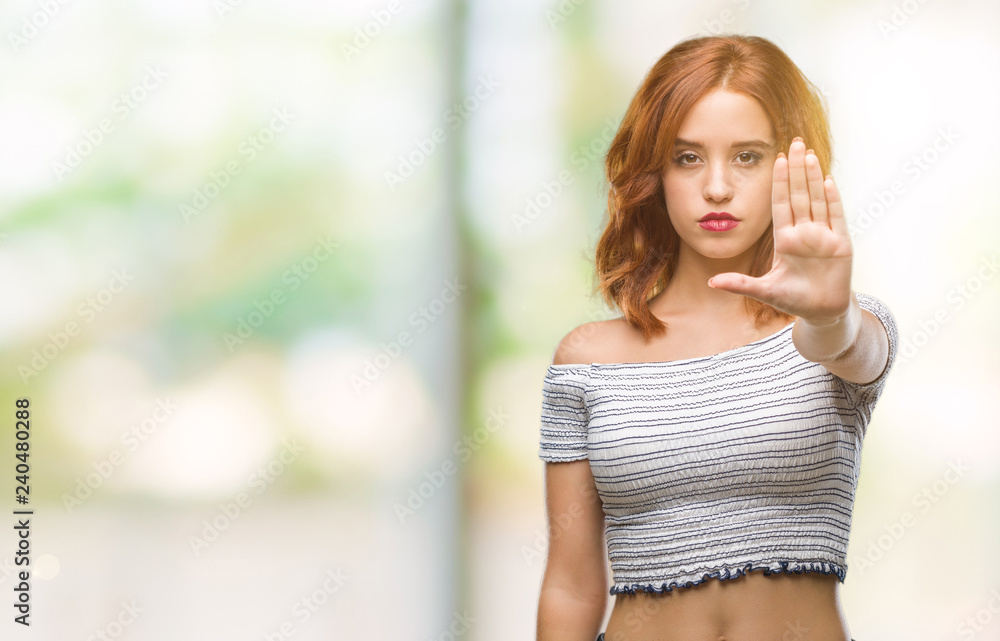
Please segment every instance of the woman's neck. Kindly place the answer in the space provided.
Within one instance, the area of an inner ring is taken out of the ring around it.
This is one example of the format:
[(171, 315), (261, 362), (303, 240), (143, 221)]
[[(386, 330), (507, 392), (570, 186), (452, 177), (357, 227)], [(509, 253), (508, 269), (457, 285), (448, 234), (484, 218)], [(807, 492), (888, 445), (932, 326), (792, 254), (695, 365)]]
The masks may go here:
[(707, 283), (711, 277), (724, 272), (748, 273), (751, 257), (745, 254), (727, 259), (713, 259), (700, 256), (689, 258), (682, 253), (678, 261), (677, 267), (663, 291), (651, 299), (649, 305), (652, 312), (658, 316), (695, 313), (746, 315), (744, 297), (727, 291), (710, 287)]

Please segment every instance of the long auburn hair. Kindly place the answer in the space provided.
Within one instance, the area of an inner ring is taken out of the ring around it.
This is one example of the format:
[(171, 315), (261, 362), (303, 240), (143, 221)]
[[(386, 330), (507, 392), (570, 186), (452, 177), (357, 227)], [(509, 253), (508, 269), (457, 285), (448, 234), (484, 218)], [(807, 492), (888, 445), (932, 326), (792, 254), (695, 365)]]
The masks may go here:
[[(609, 185), (608, 202), (609, 219), (596, 247), (596, 285), (609, 305), (617, 305), (631, 325), (641, 330), (647, 340), (666, 331), (668, 326), (649, 311), (648, 300), (664, 289), (677, 268), (679, 238), (669, 219), (661, 177), (685, 115), (702, 96), (718, 89), (742, 93), (756, 100), (762, 106), (776, 133), (778, 150), (787, 150), (794, 136), (801, 136), (818, 157), (824, 176), (832, 163), (832, 149), (825, 101), (821, 93), (781, 49), (764, 37), (725, 35), (690, 38), (675, 45), (652, 66), (631, 102), (606, 155), (605, 168)], [(762, 276), (770, 270), (773, 258), (773, 222), (759, 240), (747, 275)], [(756, 327), (777, 318), (795, 318), (759, 301), (744, 296), (746, 307)]]

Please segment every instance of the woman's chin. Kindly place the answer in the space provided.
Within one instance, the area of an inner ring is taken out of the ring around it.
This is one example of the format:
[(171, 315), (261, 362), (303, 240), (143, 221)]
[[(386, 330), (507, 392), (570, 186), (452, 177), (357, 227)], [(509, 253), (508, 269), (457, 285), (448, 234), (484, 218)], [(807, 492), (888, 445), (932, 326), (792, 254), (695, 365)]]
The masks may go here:
[(740, 246), (730, 245), (726, 247), (719, 247), (721, 246), (696, 248), (695, 251), (700, 254), (702, 258), (713, 260), (725, 260), (742, 259), (746, 257), (748, 253), (753, 250), (753, 246)]

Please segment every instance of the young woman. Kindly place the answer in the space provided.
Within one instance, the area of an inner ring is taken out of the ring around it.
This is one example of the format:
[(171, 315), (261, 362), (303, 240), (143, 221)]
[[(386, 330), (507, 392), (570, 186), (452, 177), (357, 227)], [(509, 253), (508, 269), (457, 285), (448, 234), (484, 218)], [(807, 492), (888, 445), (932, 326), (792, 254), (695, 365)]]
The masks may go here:
[[(610, 218), (597, 247), (596, 269), (603, 296), (622, 310), (624, 317), (582, 325), (562, 338), (544, 380), (539, 458), (545, 461), (545, 495), (550, 542), (538, 608), (537, 636), (542, 641), (840, 641), (851, 640), (838, 591), (847, 571), (846, 554), (863, 438), (894, 358), (898, 338), (894, 316), (879, 298), (851, 290), (852, 247), (838, 190), (829, 174), (831, 148), (826, 115), (818, 91), (778, 47), (759, 37), (719, 36), (682, 41), (654, 64), (631, 103), (606, 158)], [(606, 631), (600, 633), (609, 594), (609, 560), (615, 600)]]

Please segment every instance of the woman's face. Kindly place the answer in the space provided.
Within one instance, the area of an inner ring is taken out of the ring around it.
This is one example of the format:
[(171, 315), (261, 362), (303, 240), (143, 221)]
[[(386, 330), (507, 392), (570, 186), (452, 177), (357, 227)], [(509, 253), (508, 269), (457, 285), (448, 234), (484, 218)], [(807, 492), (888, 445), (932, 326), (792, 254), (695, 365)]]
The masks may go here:
[[(668, 215), (681, 240), (681, 257), (692, 251), (708, 258), (723, 259), (737, 257), (749, 259), (755, 246), (771, 222), (771, 192), (773, 167), (777, 152), (774, 131), (763, 109), (757, 101), (744, 94), (717, 90), (702, 97), (690, 110), (682, 123), (662, 177)], [(729, 214), (738, 221), (735, 225), (699, 224), (700, 219), (713, 212)]]

